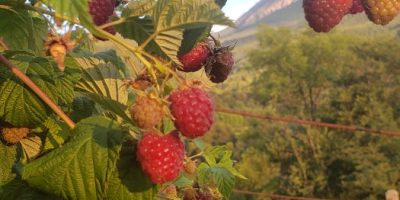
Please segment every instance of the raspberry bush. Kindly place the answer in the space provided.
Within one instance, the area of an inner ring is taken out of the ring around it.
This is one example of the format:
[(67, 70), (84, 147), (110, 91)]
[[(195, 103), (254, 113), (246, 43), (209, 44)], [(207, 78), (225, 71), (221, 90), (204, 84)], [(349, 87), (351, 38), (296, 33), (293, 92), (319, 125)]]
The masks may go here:
[[(233, 26), (233, 22), (227, 18), (221, 10), (226, 0), (157, 0), (124, 1), (118, 0), (33, 0), (29, 1), (5, 0), (0, 2), (0, 112), (0, 129), (2, 133), (0, 145), (0, 199), (40, 198), (49, 199), (129, 199), (184, 198), (186, 190), (192, 190), (200, 199), (203, 193), (220, 199), (228, 199), (235, 182), (235, 177), (244, 178), (233, 166), (232, 153), (225, 146), (205, 147), (199, 136), (205, 135), (213, 124), (214, 106), (212, 98), (206, 91), (210, 83), (208, 79), (212, 75), (222, 81), (227, 78), (233, 64), (232, 53), (222, 54), (219, 49), (227, 49), (209, 36), (213, 24)], [(190, 80), (186, 80), (186, 74), (204, 68), (212, 73)], [(118, 50), (95, 51), (95, 47), (106, 40)], [(193, 144), (199, 148), (195, 155), (189, 155), (185, 150), (185, 146)], [(222, 62), (228, 62), (227, 68), (220, 67)]]

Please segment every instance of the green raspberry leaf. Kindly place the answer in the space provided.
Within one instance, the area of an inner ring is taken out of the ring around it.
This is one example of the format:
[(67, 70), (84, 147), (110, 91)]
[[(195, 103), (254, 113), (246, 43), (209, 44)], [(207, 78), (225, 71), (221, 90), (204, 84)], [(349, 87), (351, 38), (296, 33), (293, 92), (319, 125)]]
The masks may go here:
[(209, 165), (203, 162), (198, 166), (196, 174), (197, 174), (198, 180), (200, 184), (203, 184), (208, 181), (211, 174), (211, 169)]
[(74, 28), (76, 29), (71, 32), (70, 41), (75, 40), (76, 43), (79, 44), (78, 46), (74, 48), (74, 52), (76, 49), (80, 49), (87, 50), (93, 52), (95, 51), (95, 42), (91, 39), (90, 39), (86, 29), (81, 27), (76, 27)]
[(157, 33), (172, 30), (176, 30), (197, 28), (215, 24), (224, 25), (234, 27), (234, 23), (228, 18), (225, 15), (221, 10), (219, 6), (212, 0), (189, 0), (185, 1), (167, 0), (159, 0), (156, 4), (152, 16), (154, 20), (154, 26)]
[(180, 64), (180, 62), (177, 57), (177, 54), (181, 45), (181, 42), (183, 38), (183, 31), (181, 30), (169, 30), (160, 33), (156, 36), (154, 40), (159, 47), (160, 47), (163, 52), (169, 59), (175, 63)]
[(129, 71), (127, 71), (127, 69), (123, 60), (118, 56), (116, 51), (112, 49), (104, 51), (100, 52), (99, 52), (93, 55), (94, 57), (105, 61), (105, 62), (109, 62), (111, 63), (121, 71), (122, 73), (123, 78), (128, 77)]
[(227, 169), (234, 175), (242, 179), (248, 179), (245, 177), (236, 170), (233, 166), (233, 161), (231, 160), (232, 152), (233, 151), (226, 151), (226, 152), (219, 162), (216, 166), (217, 167), (223, 167)]
[(37, 156), (39, 155), (42, 150), (43, 146), (42, 145), (42, 141), (40, 137), (36, 136), (32, 137), (30, 137), (22, 139), (20, 142), (22, 150), (21, 162), (23, 163), (27, 163), (31, 161)]
[(235, 184), (235, 176), (227, 169), (223, 167), (212, 167), (210, 171), (211, 171), (212, 177), (215, 182), (216, 182), (219, 192), (223, 195), (225, 199), (229, 199), (231, 192)]
[(225, 153), (227, 150), (226, 146), (215, 146), (210, 148), (205, 151), (204, 150), (203, 156), (206, 160), (207, 162), (211, 167), (216, 165), (217, 163), (216, 159), (222, 157)]
[(45, 20), (41, 18), (36, 17), (32, 17), (32, 27), (33, 25), (32, 31), (30, 34), (30, 38), (28, 38), (28, 41), (30, 41), (30, 49), (32, 49), (35, 53), (36, 51), (36, 55), (41, 55), (41, 53), (43, 49), (44, 44), (43, 40), (44, 41), (48, 39), (48, 26)]
[(36, 55), (40, 55), (43, 47), (43, 39), (47, 39), (48, 29), (47, 23), (43, 19), (35, 17), (31, 17), (27, 9), (0, 9), (0, 18), (3, 20), (0, 20), (0, 38), (4, 38), (3, 39), (10, 50), (32, 50)]
[(133, 17), (148, 15), (151, 15), (153, 11), (153, 7), (155, 6), (156, 2), (153, 0), (143, 0), (141, 1), (132, 1), (127, 5), (126, 5), (122, 11), (121, 16), (126, 18)]
[(120, 153), (120, 157), (117, 163), (117, 168), (112, 172), (106, 196), (106, 199), (114, 200), (127, 199), (154, 199), (154, 197), (158, 192), (158, 185), (154, 184), (149, 180), (141, 169), (140, 163), (137, 160), (135, 155), (131, 144), (127, 143), (124, 144)]
[(122, 77), (117, 67), (110, 62), (106, 62), (93, 57), (74, 57), (78, 64), (81, 68), (83, 75), (82, 79), (80, 81), (76, 86), (77, 90), (83, 93), (94, 101), (100, 104), (120, 117), (126, 120), (131, 121), (127, 113), (127, 108), (126, 103), (128, 99), (128, 93), (124, 86), (122, 82)]
[(177, 186), (178, 187), (188, 187), (192, 185), (193, 184), (193, 180), (190, 179), (184, 176), (182, 172), (179, 177), (175, 180), (173, 181), (173, 185)]
[(13, 174), (13, 179), (9, 182), (0, 188), (0, 200), (17, 200), (15, 199), (22, 200), (60, 200), (63, 198), (47, 194), (46, 194), (30, 186), (29, 185), (26, 181), (20, 179), (20, 177)]
[[(154, 26), (151, 17), (147, 16), (143, 17), (131, 17), (129, 18), (123, 23), (115, 25), (114, 28), (123, 37), (126, 39), (131, 39), (135, 41), (140, 45), (144, 43), (152, 34), (154, 31)], [(148, 52), (153, 52), (157, 55), (163, 58), (168, 58), (167, 54), (163, 51), (159, 45), (153, 40), (152, 40), (145, 46), (145, 50)]]
[[(30, 127), (38, 125), (44, 122), (51, 111), (43, 101), (34, 93), (18, 78), (9, 72), (9, 70), (2, 64), (0, 64), (0, 88), (0, 102), (5, 102), (0, 105), (0, 118), (16, 126), (26, 127)], [(52, 65), (47, 59), (38, 57), (39, 58), (34, 58), (26, 56), (21, 56), (11, 59), (10, 61), (33, 81), (49, 98), (55, 102), (57, 102), (58, 97), (58, 93), (54, 78), (54, 73)]]
[(64, 72), (59, 71), (56, 63), (53, 63), (54, 69), (56, 71), (55, 76), (55, 81), (57, 88), (59, 92), (59, 99), (62, 103), (67, 105), (71, 103), (72, 103), (74, 96), (75, 96), (74, 91), (75, 85), (78, 83), (82, 76), (81, 71), (78, 65), (73, 58), (67, 57), (66, 57), (64, 61), (66, 67), (65, 68)]
[(43, 3), (52, 9), (56, 11), (56, 13), (63, 15), (65, 15), (71, 18), (76, 18), (79, 16), (80, 18), (85, 17), (91, 17), (88, 13), (89, 10), (88, 3), (91, 0), (71, 0), (67, 1), (53, 0), (41, 0)]
[(41, 0), (43, 3), (49, 7), (54, 10), (59, 14), (68, 16), (71, 19), (77, 19), (79, 16), (80, 23), (92, 33), (92, 34), (97, 35), (101, 37), (105, 37), (96, 27), (93, 22), (91, 15), (89, 13), (89, 9), (88, 2), (91, 0), (70, 0), (66, 1), (54, 0)]
[(76, 97), (75, 97), (72, 103), (72, 112), (70, 113), (70, 117), (73, 121), (77, 122), (81, 120), (89, 117), (93, 115), (93, 113), (96, 109), (95, 102), (93, 101), (89, 98), (85, 96), (78, 96)]
[(202, 151), (204, 151), (205, 148), (205, 144), (202, 140), (198, 139), (194, 139), (192, 140), (198, 148)]
[(16, 145), (8, 146), (4, 144), (0, 140), (0, 156), (1, 160), (0, 171), (0, 186), (4, 185), (12, 176), (12, 167), (16, 159)]
[(43, 151), (46, 152), (53, 149), (61, 147), (61, 145), (65, 143), (65, 142), (71, 135), (70, 129), (67, 124), (61, 121), (57, 121), (52, 118), (49, 118), (44, 124), (48, 129), (46, 139), (45, 137), (45, 142)]
[(54, 150), (45, 156), (30, 163), (25, 166), (22, 175), (23, 179), (28, 181), (29, 184), (36, 188), (67, 199), (103, 199), (105, 195), (112, 172), (115, 170), (124, 135), (120, 129), (119, 124), (114, 121), (104, 117), (94, 117), (85, 119), (78, 123), (72, 131), (72, 136), (71, 141), (67, 143), (61, 148)]

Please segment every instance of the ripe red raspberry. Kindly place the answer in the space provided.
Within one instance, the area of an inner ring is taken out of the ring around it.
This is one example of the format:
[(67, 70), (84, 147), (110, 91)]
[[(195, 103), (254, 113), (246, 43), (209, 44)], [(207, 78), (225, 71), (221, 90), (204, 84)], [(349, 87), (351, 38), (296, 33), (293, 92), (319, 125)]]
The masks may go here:
[(400, 0), (362, 0), (361, 2), (368, 17), (370, 21), (371, 21), (376, 24), (381, 25), (385, 25), (387, 24), (395, 18), (398, 14), (400, 10)]
[(18, 142), (24, 138), (27, 137), (28, 133), (30, 132), (28, 128), (24, 127), (20, 128), (3, 128), (1, 129), (2, 135), (2, 139), (7, 143), (14, 144)]
[(138, 150), (136, 154), (139, 161), (143, 170), (147, 176), (153, 183), (160, 184), (172, 181), (177, 178), (182, 170), (185, 149), (184, 144), (180, 139), (176, 131), (171, 132), (162, 136), (156, 133), (145, 133), (140, 141), (139, 141), (137, 146)]
[(353, 0), (353, 3), (349, 10), (350, 15), (351, 14), (355, 14), (360, 13), (364, 11), (363, 7), (361, 3), (361, 0)]
[(232, 52), (233, 48), (234, 47), (223, 47), (217, 50), (215, 54), (211, 57), (210, 56), (210, 61), (208, 61), (206, 66), (205, 69), (207, 75), (213, 83), (221, 83), (225, 81), (228, 77), (231, 71), (234, 64), (234, 60)]
[(209, 50), (206, 43), (199, 42), (190, 52), (189, 52), (183, 55), (178, 55), (178, 58), (180, 62), (181, 62), (183, 66), (178, 67), (177, 69), (181, 71), (188, 72), (194, 72), (200, 70), (203, 66), (208, 57)]
[(145, 96), (141, 96), (136, 99), (136, 101), (129, 109), (131, 116), (141, 128), (148, 130), (161, 123), (164, 116), (164, 110), (162, 104), (155, 99)]
[(170, 97), (171, 101), (170, 109), (172, 114), (175, 119), (174, 123), (176, 128), (186, 137), (190, 139), (193, 139), (197, 137), (202, 136), (210, 129), (213, 123), (214, 107), (214, 103), (211, 97), (207, 92), (202, 89), (196, 87), (192, 87), (192, 88), (180, 90), (173, 92)]
[(350, 7), (352, 6), (353, 0), (303, 0), (303, 6), (305, 15), (305, 19), (307, 20), (310, 27), (314, 29), (314, 31), (319, 32), (327, 32), (338, 24), (339, 24), (342, 19), (348, 12)]
[(115, 3), (116, 5), (116, 0), (91, 0), (89, 3), (89, 12), (92, 17), (93, 20), (96, 25), (101, 25), (105, 23), (109, 18), (109, 16), (113, 15), (114, 9)]

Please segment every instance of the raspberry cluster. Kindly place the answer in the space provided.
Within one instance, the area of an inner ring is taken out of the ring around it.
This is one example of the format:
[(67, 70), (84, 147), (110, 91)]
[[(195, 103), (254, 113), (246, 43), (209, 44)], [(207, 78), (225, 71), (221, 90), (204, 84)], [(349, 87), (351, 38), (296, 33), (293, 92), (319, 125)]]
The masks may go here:
[(232, 52), (233, 47), (229, 46), (222, 46), (219, 41), (218, 41), (213, 38), (213, 46), (210, 41), (199, 42), (191, 51), (183, 55), (178, 55), (178, 59), (182, 64), (182, 66), (178, 66), (177, 69), (184, 72), (194, 72), (199, 70), (204, 67), (205, 71), (211, 82), (216, 83), (221, 83), (225, 81), (229, 75), (231, 71), (234, 64), (234, 60)]
[(214, 107), (214, 103), (211, 97), (206, 91), (199, 87), (184, 87), (181, 89), (173, 92), (170, 96), (170, 108), (171, 114), (174, 119), (175, 130), (165, 135), (156, 132), (155, 125), (160, 123), (164, 115), (163, 108), (157, 101), (146, 96), (138, 97), (135, 103), (129, 109), (133, 118), (140, 126), (146, 130), (153, 130), (150, 132), (146, 132), (137, 145), (137, 157), (141, 164), (143, 170), (153, 183), (164, 183), (169, 182), (178, 177), (184, 166), (187, 173), (193, 173), (197, 170), (194, 162), (183, 163), (185, 149), (183, 143), (179, 138), (178, 131), (187, 138), (192, 139), (202, 136), (210, 129), (213, 123)]
[(340, 23), (343, 17), (347, 14), (355, 14), (362, 13), (364, 10), (369, 20), (374, 23), (380, 25), (386, 25), (396, 17), (400, 11), (400, 0), (303, 0), (303, 6), (306, 20), (311, 28), (312, 28), (317, 32), (329, 32), (333, 28)]
[[(170, 92), (165, 99), (149, 98), (150, 95), (137, 97), (136, 101), (129, 109), (132, 118), (138, 126), (145, 131), (137, 146), (137, 157), (144, 171), (149, 179), (154, 183), (165, 183), (174, 180), (183, 170), (188, 174), (194, 174), (197, 170), (195, 162), (188, 160), (184, 163), (184, 146), (179, 137), (181, 136), (190, 139), (194, 139), (205, 135), (210, 129), (214, 121), (214, 112), (215, 106), (210, 94), (204, 90), (204, 85), (199, 81), (184, 80), (177, 90)], [(233, 54), (232, 53), (233, 47), (229, 46), (223, 46), (216, 40), (212, 38), (214, 42), (208, 41), (199, 42), (192, 50), (185, 54), (177, 56), (182, 65), (180, 66), (174, 65), (158, 56), (153, 54), (154, 58), (148, 62), (155, 65), (160, 63), (174, 72), (194, 72), (204, 68), (207, 76), (211, 82), (217, 83), (221, 83), (225, 81), (230, 73), (234, 64)], [(155, 69), (152, 75), (145, 68), (138, 77), (149, 77), (146, 84), (142, 87), (133, 87), (136, 89), (140, 88), (142, 92), (154, 94), (152, 89), (148, 89), (149, 85), (156, 84), (153, 80), (154, 76), (160, 80), (168, 80), (171, 76)], [(173, 121), (175, 130), (170, 133), (163, 135), (163, 118), (167, 116)], [(133, 86), (142, 80), (138, 78), (134, 80), (128, 79), (124, 79), (124, 84)], [(160, 130), (156, 130), (156, 125), (161, 125)], [(168, 107), (163, 105), (169, 105), (169, 111), (165, 112)], [(196, 191), (195, 196), (199, 196)]]

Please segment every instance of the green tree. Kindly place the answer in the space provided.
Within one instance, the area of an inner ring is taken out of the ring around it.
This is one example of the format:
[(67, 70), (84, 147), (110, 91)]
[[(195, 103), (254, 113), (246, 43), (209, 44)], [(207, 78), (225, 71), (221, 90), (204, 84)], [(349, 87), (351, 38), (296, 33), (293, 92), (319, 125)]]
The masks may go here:
[[(378, 129), (400, 130), (399, 121), (399, 103), (395, 100), (399, 93), (398, 61), (396, 54), (400, 49), (398, 38), (394, 37), (363, 38), (343, 33), (317, 34), (308, 31), (302, 32), (293, 32), (285, 28), (274, 29), (263, 25), (257, 35), (259, 47), (249, 53), (250, 70), (261, 72), (252, 85), (253, 89), (252, 98), (269, 110), (269, 114), (293, 118), (342, 124)], [(279, 175), (273, 174), (255, 183), (258, 191), (299, 196), (345, 199), (382, 199), (385, 190), (398, 187), (399, 168), (399, 153), (393, 145), (398, 144), (399, 138), (367, 133), (318, 128), (306, 126), (254, 120), (249, 129), (240, 138), (248, 147), (244, 152), (238, 166), (244, 168), (264, 170), (272, 170), (278, 168)], [(255, 176), (253, 170), (245, 170), (244, 176)], [(246, 189), (246, 183), (241, 180), (240, 185)], [(258, 158), (254, 158), (248, 152), (253, 152)], [(250, 166), (247, 162), (252, 162), (254, 166)]]

